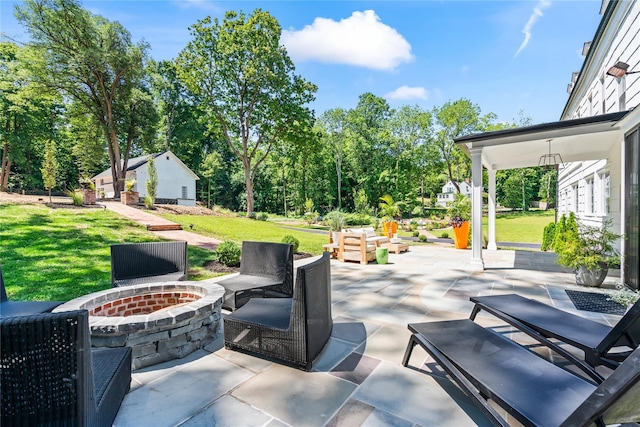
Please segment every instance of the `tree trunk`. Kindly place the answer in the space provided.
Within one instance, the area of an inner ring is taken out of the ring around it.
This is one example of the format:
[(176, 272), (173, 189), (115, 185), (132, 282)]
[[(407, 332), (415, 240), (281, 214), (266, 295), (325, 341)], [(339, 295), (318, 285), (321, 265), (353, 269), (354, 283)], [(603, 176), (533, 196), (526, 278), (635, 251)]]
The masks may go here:
[(246, 194), (247, 208), (247, 212), (246, 217), (250, 217), (254, 210), (253, 181), (250, 168), (248, 165), (245, 165), (245, 180), (247, 195)]

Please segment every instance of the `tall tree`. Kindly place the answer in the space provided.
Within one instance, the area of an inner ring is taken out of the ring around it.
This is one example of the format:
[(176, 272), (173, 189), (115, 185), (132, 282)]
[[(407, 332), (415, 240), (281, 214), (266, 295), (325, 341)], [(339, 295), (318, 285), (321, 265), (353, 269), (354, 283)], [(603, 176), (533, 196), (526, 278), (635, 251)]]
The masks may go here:
[(125, 143), (121, 149), (115, 110), (116, 104), (127, 105), (134, 82), (143, 70), (143, 62), (148, 46), (144, 43), (133, 44), (129, 32), (120, 24), (90, 13), (73, 0), (26, 0), (16, 8), (16, 17), (27, 29), (31, 36), (30, 46), (38, 52), (31, 64), (40, 83), (57, 90), (79, 102), (93, 115), (102, 128), (108, 151), (116, 198), (123, 188), (130, 147)]
[(45, 188), (48, 192), (50, 201), (52, 204), (51, 190), (56, 186), (59, 168), (57, 157), (56, 145), (54, 140), (48, 140), (45, 144), (45, 148), (44, 157), (41, 170)]
[(459, 136), (480, 132), (488, 128), (495, 119), (495, 115), (492, 113), (482, 116), (480, 107), (466, 99), (461, 99), (453, 102), (447, 102), (443, 106), (434, 109), (433, 114), (436, 125), (436, 136), (435, 140), (439, 149), (441, 158), (446, 168), (448, 176), (456, 188), (457, 193), (461, 192), (457, 181), (467, 176), (461, 176), (454, 173), (456, 169), (462, 167), (466, 175), (469, 169), (467, 157), (456, 147), (453, 139)]
[(318, 124), (324, 132), (335, 163), (336, 176), (337, 180), (337, 205), (338, 209), (342, 209), (342, 200), (341, 196), (342, 188), (342, 166), (344, 154), (344, 145), (346, 137), (346, 133), (348, 124), (347, 119), (347, 112), (340, 108), (335, 108), (324, 112), (318, 119)]
[(150, 157), (147, 163), (147, 173), (148, 177), (145, 185), (148, 201), (146, 199), (145, 202), (149, 208), (153, 207), (156, 199), (158, 182), (158, 178), (154, 157)]
[(271, 151), (274, 145), (281, 141), (294, 140), (312, 126), (313, 114), (305, 105), (313, 100), (317, 87), (294, 73), (295, 68), (284, 47), (279, 44), (281, 28), (276, 19), (267, 12), (256, 9), (250, 16), (232, 11), (226, 13), (223, 22), (207, 17), (189, 28), (193, 38), (179, 55), (177, 61), (177, 74), (187, 88), (201, 100), (201, 108), (208, 113), (209, 117), (218, 122), (229, 146), (243, 164), (246, 193), (247, 217), (254, 209), (253, 185), (259, 168)]

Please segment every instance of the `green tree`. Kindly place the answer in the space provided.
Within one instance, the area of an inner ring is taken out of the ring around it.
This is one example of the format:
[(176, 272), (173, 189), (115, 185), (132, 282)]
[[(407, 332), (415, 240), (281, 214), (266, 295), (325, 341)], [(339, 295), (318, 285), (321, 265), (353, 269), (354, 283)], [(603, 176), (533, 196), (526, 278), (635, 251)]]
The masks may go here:
[(48, 190), (50, 201), (52, 204), (51, 190), (56, 186), (59, 168), (59, 164), (57, 158), (56, 144), (54, 140), (48, 140), (45, 144), (45, 151), (41, 171), (43, 178), (45, 190)]
[(503, 192), (503, 196), (500, 201), (505, 206), (515, 209), (520, 208), (524, 211), (529, 210), (530, 203), (537, 194), (536, 190), (538, 189), (539, 181), (535, 168), (521, 168), (505, 171), (504, 172), (507, 177), (502, 183), (501, 186)]
[(184, 84), (200, 101), (201, 108), (213, 120), (218, 123), (230, 148), (243, 164), (246, 198), (247, 217), (254, 209), (254, 181), (259, 168), (276, 144), (297, 139), (312, 127), (313, 114), (305, 105), (313, 100), (317, 87), (294, 73), (295, 67), (280, 42), (281, 27), (276, 19), (266, 12), (256, 9), (250, 16), (232, 11), (226, 13), (223, 22), (207, 17), (189, 28), (193, 38), (179, 55), (177, 61), (177, 74)]
[(344, 154), (344, 145), (346, 137), (347, 125), (347, 112), (340, 108), (336, 108), (325, 111), (319, 118), (317, 122), (325, 135), (325, 139), (332, 154), (335, 165), (336, 179), (337, 208), (342, 209), (342, 199), (341, 195), (342, 189), (342, 166)]
[(545, 210), (552, 206), (555, 206), (556, 192), (557, 174), (557, 170), (551, 170), (545, 172), (542, 176), (539, 183), (539, 189), (538, 196), (540, 200), (546, 202), (546, 208)]
[(221, 156), (218, 152), (214, 151), (206, 155), (202, 164), (200, 168), (200, 173), (203, 177), (207, 179), (207, 207), (211, 209), (211, 184), (222, 165), (222, 160)]
[(483, 131), (489, 128), (496, 116), (492, 113), (482, 116), (480, 107), (465, 98), (452, 102), (447, 102), (442, 106), (433, 110), (436, 126), (436, 135), (435, 140), (440, 152), (441, 159), (445, 166), (448, 178), (452, 181), (458, 193), (460, 192), (458, 182), (469, 176), (470, 166), (470, 161), (455, 144), (453, 140), (457, 137)]
[(156, 199), (157, 194), (158, 178), (154, 157), (150, 157), (147, 163), (147, 179), (145, 185), (147, 196), (148, 202), (147, 207), (151, 208), (154, 204)]
[(80, 103), (91, 113), (101, 128), (105, 139), (111, 167), (116, 198), (123, 188), (130, 147), (125, 144), (121, 149), (116, 107), (128, 105), (132, 90), (143, 69), (143, 63), (148, 46), (144, 43), (132, 44), (129, 32), (120, 24), (90, 13), (73, 0), (26, 0), (16, 8), (16, 17), (27, 29), (31, 36), (30, 47), (37, 53), (32, 58), (30, 65), (38, 82), (47, 87), (60, 92)]

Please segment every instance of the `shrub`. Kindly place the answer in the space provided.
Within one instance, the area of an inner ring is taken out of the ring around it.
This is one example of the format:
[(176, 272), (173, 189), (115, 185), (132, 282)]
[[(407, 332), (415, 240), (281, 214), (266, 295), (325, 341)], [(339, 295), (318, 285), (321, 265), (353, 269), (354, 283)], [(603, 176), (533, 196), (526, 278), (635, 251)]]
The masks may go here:
[(300, 243), (298, 239), (295, 236), (291, 235), (285, 235), (282, 240), (282, 243), (287, 243), (292, 245), (294, 253), (298, 252), (299, 243)]
[(363, 213), (350, 213), (345, 215), (345, 219), (346, 225), (367, 225), (371, 224), (371, 218), (369, 214)]
[(82, 206), (83, 202), (83, 195), (82, 191), (74, 190), (66, 190), (65, 193), (67, 196), (71, 197), (73, 205), (78, 206)]
[(136, 183), (136, 180), (134, 179), (127, 179), (125, 182), (125, 188), (127, 192), (132, 192), (134, 187)]
[(553, 242), (555, 236), (556, 230), (556, 225), (554, 222), (550, 222), (544, 229), (543, 233), (543, 237), (541, 245), (541, 251), (547, 251), (552, 248)]
[(268, 214), (263, 212), (256, 214), (255, 219), (256, 219), (260, 221), (267, 221), (268, 219)]
[(420, 242), (427, 242), (427, 236), (425, 235), (419, 235), (418, 238)]
[(225, 241), (219, 244), (213, 254), (215, 259), (219, 262), (227, 266), (235, 266), (239, 264), (241, 255), (241, 248), (235, 243), (231, 241)]
[(146, 195), (144, 199), (144, 203), (147, 208), (150, 209), (154, 209), (154, 200), (150, 195)]
[(341, 231), (346, 225), (346, 220), (344, 214), (338, 210), (334, 210), (326, 214), (324, 218), (325, 223), (328, 225), (331, 231)]
[(415, 230), (417, 231), (413, 231), (412, 235), (414, 236), (412, 237), (419, 237), (420, 235), (419, 231)]
[(449, 236), (448, 232), (445, 231), (441, 233), (441, 238), (449, 238)]
[(253, 211), (249, 213), (248, 218), (251, 219), (256, 219), (256, 212)]

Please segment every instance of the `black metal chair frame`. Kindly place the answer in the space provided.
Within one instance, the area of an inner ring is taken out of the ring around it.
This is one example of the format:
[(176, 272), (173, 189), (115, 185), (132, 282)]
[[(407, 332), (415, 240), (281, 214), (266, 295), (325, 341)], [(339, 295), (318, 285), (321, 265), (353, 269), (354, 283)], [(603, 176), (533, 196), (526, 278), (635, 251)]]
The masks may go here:
[(320, 259), (298, 268), (292, 298), (264, 298), (252, 299), (240, 308), (224, 318), (224, 339), (226, 349), (240, 350), (274, 359), (279, 362), (305, 370), (311, 369), (312, 363), (322, 350), (332, 333), (330, 257), (329, 253), (325, 252)]
[(0, 362), (2, 367), (1, 374), (1, 425), (5, 427), (12, 426), (69, 426), (106, 427), (111, 426), (122, 402), (130, 387), (131, 377), (131, 347), (108, 349), (91, 349), (87, 310), (64, 312), (41, 314), (8, 318), (0, 320), (1, 336)]
[(252, 298), (291, 298), (293, 290), (293, 246), (289, 244), (268, 242), (243, 241), (241, 256), (240, 271), (238, 275), (216, 282), (225, 288), (225, 293), (223, 299), (223, 308), (233, 311), (243, 306)]
[(49, 312), (62, 303), (63, 302), (51, 301), (10, 301), (7, 295), (4, 282), (1, 267), (0, 270), (0, 318), (4, 318)]
[(188, 280), (187, 241), (171, 241), (169, 242), (152, 242), (117, 244), (111, 246), (111, 277), (112, 287), (117, 287), (144, 283)]
[(486, 329), (470, 320), (459, 320), (413, 324), (408, 325), (411, 335), (402, 363), (407, 366), (415, 345), (420, 345), (451, 378), (494, 425), (507, 427), (508, 423), (488, 401), (492, 400), (525, 426), (589, 426), (594, 424), (600, 426), (611, 423), (640, 421), (640, 347), (636, 350), (606, 379), (598, 385), (559, 367), (490, 329)]
[(474, 320), (480, 311), (484, 310), (534, 338), (576, 364), (580, 364), (580, 360), (556, 343), (552, 339), (574, 346), (584, 352), (584, 362), (593, 367), (601, 365), (614, 369), (640, 344), (640, 300), (633, 305), (613, 327), (585, 318), (515, 294), (500, 295), (469, 298), (475, 304), (469, 319)]

